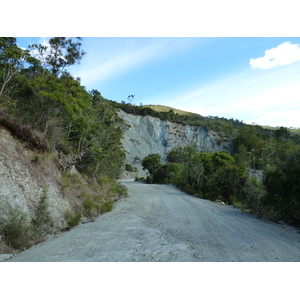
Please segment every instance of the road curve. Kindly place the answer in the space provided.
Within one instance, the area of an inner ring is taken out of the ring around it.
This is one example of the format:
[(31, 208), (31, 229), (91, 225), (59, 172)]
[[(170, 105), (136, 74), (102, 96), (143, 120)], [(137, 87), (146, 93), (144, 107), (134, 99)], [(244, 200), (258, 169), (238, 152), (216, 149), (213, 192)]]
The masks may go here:
[(7, 261), (32, 262), (83, 262), (152, 261), (175, 262), (179, 261), (188, 262), (231, 262), (240, 261), (249, 262), (256, 261), (261, 262), (300, 261), (300, 235), (297, 229), (270, 222), (264, 221), (243, 213), (232, 207), (194, 197), (181, 192), (173, 186), (161, 185), (149, 185), (127, 180), (122, 181), (128, 189), (129, 197), (116, 202), (113, 211), (98, 217), (95, 222), (80, 225), (67, 232), (63, 233), (56, 238), (39, 244), (21, 253)]

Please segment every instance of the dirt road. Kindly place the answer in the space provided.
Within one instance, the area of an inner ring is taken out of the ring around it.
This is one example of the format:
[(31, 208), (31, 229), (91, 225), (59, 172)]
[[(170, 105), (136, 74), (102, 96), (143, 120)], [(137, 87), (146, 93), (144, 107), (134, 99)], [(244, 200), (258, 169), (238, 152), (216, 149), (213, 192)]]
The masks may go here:
[(297, 229), (257, 219), (231, 207), (193, 197), (181, 192), (173, 186), (155, 185), (148, 185), (124, 179), (123, 183), (128, 189), (129, 197), (118, 201), (112, 211), (97, 218), (95, 222), (80, 225), (52, 240), (44, 242), (20, 254), (7, 261), (32, 262), (42, 261), (47, 262), (56, 261), (85, 262), (92, 261), (96, 262), (139, 261), (183, 261), (187, 262), (254, 261), (264, 262), (269, 261), (300, 261), (300, 235)]

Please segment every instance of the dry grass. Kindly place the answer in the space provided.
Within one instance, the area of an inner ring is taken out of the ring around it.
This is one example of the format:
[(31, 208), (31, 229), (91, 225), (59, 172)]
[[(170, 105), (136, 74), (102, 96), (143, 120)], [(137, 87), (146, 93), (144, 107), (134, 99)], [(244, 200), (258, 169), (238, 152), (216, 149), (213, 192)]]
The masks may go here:
[(31, 129), (28, 127), (21, 125), (17, 124), (8, 114), (2, 111), (0, 111), (0, 125), (1, 125), (10, 131), (14, 136), (20, 140), (25, 141), (27, 142), (30, 147), (30, 148), (37, 149), (43, 151), (49, 151), (50, 149), (49, 143), (43, 138), (36, 133)]
[(161, 105), (144, 105), (144, 107), (148, 107), (152, 109), (157, 112), (170, 112), (168, 111), (173, 110), (174, 114), (183, 115), (194, 117), (202, 117), (202, 116), (198, 114), (185, 111), (170, 107)]

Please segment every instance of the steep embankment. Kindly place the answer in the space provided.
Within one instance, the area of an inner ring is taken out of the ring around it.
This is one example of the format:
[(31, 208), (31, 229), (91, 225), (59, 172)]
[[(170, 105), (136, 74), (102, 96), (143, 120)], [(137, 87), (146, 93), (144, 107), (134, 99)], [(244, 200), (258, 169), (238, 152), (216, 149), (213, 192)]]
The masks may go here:
[[(27, 247), (39, 241), (44, 238), (46, 234), (54, 233), (68, 226), (67, 221), (82, 208), (82, 200), (79, 196), (83, 191), (93, 193), (93, 192), (86, 181), (75, 168), (62, 172), (59, 168), (58, 163), (52, 152), (38, 150), (33, 147), (30, 140), (20, 140), (22, 127), (18, 127), (17, 137), (12, 128), (8, 129), (0, 125), (0, 225), (6, 237), (0, 235), (0, 253), (7, 253), (14, 252), (14, 247), (22, 248)], [(39, 227), (36, 226), (35, 232), (30, 226), (34, 217)], [(45, 221), (50, 227), (45, 230)], [(8, 244), (14, 241), (11, 248)], [(31, 131), (32, 139), (35, 135)], [(37, 136), (35, 142), (39, 140)], [(43, 198), (45, 202), (40, 202)], [(25, 237), (23, 233), (29, 235)]]
[(22, 208), (25, 212), (31, 214), (33, 207), (36, 206), (42, 194), (43, 189), (47, 186), (48, 192), (47, 196), (50, 210), (51, 217), (54, 221), (55, 227), (60, 228), (64, 227), (64, 213), (71, 208), (67, 199), (63, 197), (61, 189), (61, 174), (53, 161), (51, 161), (50, 156), (44, 155), (28, 148), (25, 144), (17, 140), (7, 129), (0, 127), (0, 203), (5, 200), (17, 205)]
[(228, 151), (232, 142), (227, 137), (215, 131), (205, 129), (205, 127), (180, 124), (181, 123), (175, 123), (150, 116), (144, 116), (129, 114), (119, 109), (119, 115), (130, 127), (125, 133), (122, 142), (126, 152), (126, 157), (127, 161), (135, 166), (142, 174), (141, 160), (148, 155), (154, 153), (159, 153), (165, 162), (167, 154), (174, 148), (180, 146), (196, 145), (199, 150), (208, 152), (221, 151)]

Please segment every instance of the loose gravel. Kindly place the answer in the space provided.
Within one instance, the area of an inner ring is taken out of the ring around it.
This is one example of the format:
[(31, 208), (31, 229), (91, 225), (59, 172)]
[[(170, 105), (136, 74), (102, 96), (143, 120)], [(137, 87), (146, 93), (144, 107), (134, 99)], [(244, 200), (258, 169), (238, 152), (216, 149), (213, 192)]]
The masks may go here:
[(117, 201), (113, 210), (96, 218), (95, 222), (80, 225), (50, 240), (39, 244), (7, 260), (7, 262), (129, 262), (159, 261), (164, 262), (268, 262), (291, 262), (300, 261), (300, 234), (296, 228), (262, 220), (246, 214), (235, 208), (188, 195), (169, 185), (149, 185), (129, 180), (121, 181), (128, 189), (129, 197)]

